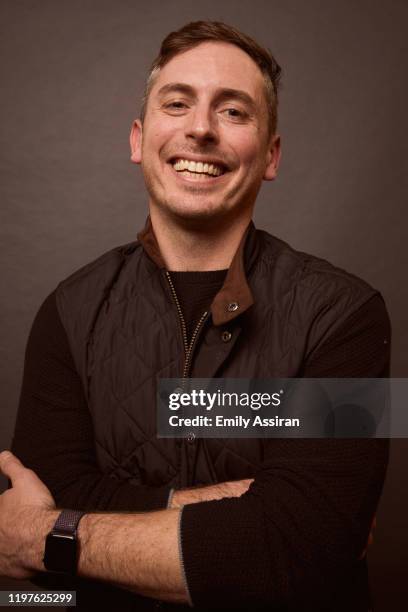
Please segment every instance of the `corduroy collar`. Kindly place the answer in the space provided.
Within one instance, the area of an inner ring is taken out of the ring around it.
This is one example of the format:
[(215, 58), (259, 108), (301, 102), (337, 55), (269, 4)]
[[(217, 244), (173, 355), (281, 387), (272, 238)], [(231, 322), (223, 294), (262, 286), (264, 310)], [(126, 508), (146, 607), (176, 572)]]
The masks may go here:
[[(247, 281), (247, 274), (257, 256), (256, 230), (252, 220), (246, 229), (231, 263), (223, 285), (214, 298), (210, 308), (214, 325), (218, 326), (227, 324), (248, 309), (255, 302)], [(144, 227), (137, 236), (146, 253), (156, 264), (160, 269), (166, 269), (152, 225), (150, 217), (148, 216)]]

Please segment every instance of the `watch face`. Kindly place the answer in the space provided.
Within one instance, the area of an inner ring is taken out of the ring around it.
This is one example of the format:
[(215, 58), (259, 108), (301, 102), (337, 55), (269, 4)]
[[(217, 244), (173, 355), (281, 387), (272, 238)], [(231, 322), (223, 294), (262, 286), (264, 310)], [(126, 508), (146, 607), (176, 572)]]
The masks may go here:
[(46, 539), (45, 552), (43, 561), (47, 570), (55, 572), (60, 572), (72, 574), (76, 574), (77, 560), (77, 543), (75, 537), (72, 535), (66, 535), (50, 532)]

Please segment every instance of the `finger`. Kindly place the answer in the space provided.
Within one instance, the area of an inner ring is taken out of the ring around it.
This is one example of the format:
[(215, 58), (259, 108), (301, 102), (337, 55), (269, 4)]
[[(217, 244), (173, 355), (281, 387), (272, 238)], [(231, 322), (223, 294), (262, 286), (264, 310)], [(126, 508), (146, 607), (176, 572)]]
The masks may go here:
[(23, 465), (18, 458), (9, 451), (4, 451), (0, 453), (0, 471), (13, 482), (21, 476), (22, 476), (25, 469)]

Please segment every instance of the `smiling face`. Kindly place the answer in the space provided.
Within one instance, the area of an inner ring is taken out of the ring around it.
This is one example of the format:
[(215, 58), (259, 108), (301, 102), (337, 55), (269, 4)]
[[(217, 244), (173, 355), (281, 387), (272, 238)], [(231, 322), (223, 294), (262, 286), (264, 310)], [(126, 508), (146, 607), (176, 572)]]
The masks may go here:
[(241, 49), (229, 43), (205, 42), (172, 58), (160, 71), (150, 91), (143, 127), (139, 120), (134, 123), (131, 135), (132, 161), (141, 164), (150, 199), (150, 207), (183, 220), (216, 220), (230, 215), (249, 217), (262, 181), (275, 179), (279, 158), (279, 137), (269, 135), (268, 112), (263, 74), (253, 60)]

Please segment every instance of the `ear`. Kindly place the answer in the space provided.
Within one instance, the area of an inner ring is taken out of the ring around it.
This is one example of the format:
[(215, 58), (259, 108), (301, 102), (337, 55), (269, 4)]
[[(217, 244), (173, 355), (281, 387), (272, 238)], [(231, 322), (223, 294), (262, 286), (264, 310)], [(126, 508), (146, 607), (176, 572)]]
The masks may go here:
[(267, 165), (264, 174), (263, 179), (271, 181), (275, 179), (277, 174), (278, 169), (281, 155), (281, 140), (279, 135), (273, 135), (270, 140), (269, 147), (267, 154)]
[(132, 163), (140, 164), (142, 157), (142, 124), (139, 118), (133, 122), (130, 134), (130, 139), (131, 159), (130, 157)]

